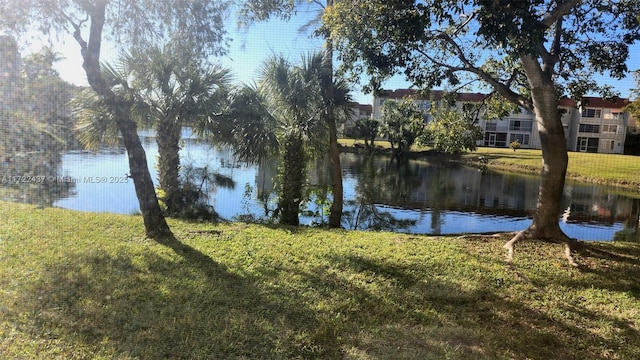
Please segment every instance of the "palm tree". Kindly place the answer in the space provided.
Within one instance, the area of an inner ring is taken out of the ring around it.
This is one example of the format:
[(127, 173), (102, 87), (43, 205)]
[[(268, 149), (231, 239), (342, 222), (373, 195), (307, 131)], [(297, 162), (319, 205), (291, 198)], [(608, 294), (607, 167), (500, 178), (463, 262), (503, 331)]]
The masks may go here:
[[(320, 9), (311, 20), (300, 28), (301, 33), (314, 28), (314, 36), (321, 36), (325, 38), (324, 51), (324, 62), (321, 74), (321, 93), (323, 104), (323, 119), (328, 129), (328, 144), (326, 152), (330, 160), (331, 166), (331, 171), (333, 199), (330, 210), (329, 221), (329, 226), (334, 228), (341, 227), (343, 207), (343, 194), (342, 171), (340, 160), (340, 153), (337, 135), (337, 124), (340, 120), (341, 113), (333, 111), (339, 109), (336, 100), (340, 99), (341, 86), (335, 81), (333, 71), (333, 51), (334, 45), (328, 27), (322, 25), (322, 20), (326, 10), (334, 6), (334, 0), (321, 1), (317, 0), (310, 1), (298, 0), (276, 1), (248, 0), (243, 2), (239, 13), (241, 24), (246, 25), (255, 21), (265, 21), (275, 16), (288, 21), (297, 11), (299, 6), (311, 4), (317, 5)], [(306, 9), (300, 12), (307, 13)]]
[(179, 181), (180, 161), (179, 157), (181, 130), (183, 126), (192, 126), (204, 121), (213, 113), (220, 111), (225, 106), (226, 98), (231, 79), (229, 70), (214, 66), (205, 66), (195, 57), (180, 52), (176, 52), (170, 46), (163, 48), (136, 54), (130, 59), (146, 66), (139, 69), (134, 69), (141, 98), (148, 107), (149, 113), (145, 115), (150, 117), (156, 130), (159, 156), (158, 161), (158, 173), (159, 187), (163, 193), (162, 199), (169, 215), (176, 215), (185, 204)]
[[(181, 132), (183, 126), (197, 126), (205, 121), (211, 114), (221, 110), (225, 106), (226, 98), (231, 79), (229, 70), (214, 66), (206, 66), (194, 56), (177, 51), (168, 45), (163, 48), (154, 48), (123, 55), (115, 65), (104, 65), (103, 70), (103, 77), (113, 84), (120, 84), (120, 90), (133, 100), (132, 116), (141, 127), (155, 127), (159, 154), (158, 161), (158, 177), (161, 196), (159, 200), (164, 201), (168, 215), (176, 215), (186, 205), (179, 180), (180, 166), (179, 156)], [(87, 146), (95, 146), (106, 140), (114, 141), (118, 133), (114, 123), (97, 99), (86, 99), (86, 93), (81, 103), (76, 102), (81, 121), (78, 126), (80, 141)]]
[(268, 61), (262, 67), (259, 80), (260, 89), (266, 102), (265, 107), (273, 118), (277, 120), (277, 129), (282, 152), (282, 167), (280, 173), (281, 179), (278, 206), (281, 224), (299, 225), (299, 208), (303, 198), (303, 189), (306, 178), (306, 169), (309, 156), (306, 151), (318, 134), (326, 132), (320, 118), (319, 105), (318, 80), (314, 72), (318, 67), (322, 57), (318, 55), (310, 55), (304, 59), (304, 64), (300, 67), (294, 67), (283, 58), (275, 58)]
[[(282, 57), (274, 57), (266, 61), (261, 68), (257, 86), (246, 86), (236, 92), (233, 98), (228, 118), (229, 122), (219, 122), (214, 132), (218, 134), (228, 134), (220, 137), (234, 147), (236, 155), (243, 160), (251, 162), (259, 162), (271, 155), (280, 155), (282, 162), (280, 173), (278, 209), (281, 224), (298, 225), (300, 204), (303, 200), (307, 164), (311, 156), (323, 152), (327, 146), (327, 124), (324, 120), (325, 107), (323, 101), (322, 77), (326, 65), (322, 53), (312, 53), (302, 59), (301, 65), (295, 66)], [(335, 102), (347, 114), (349, 98), (347, 85), (343, 81), (337, 85), (341, 99)]]

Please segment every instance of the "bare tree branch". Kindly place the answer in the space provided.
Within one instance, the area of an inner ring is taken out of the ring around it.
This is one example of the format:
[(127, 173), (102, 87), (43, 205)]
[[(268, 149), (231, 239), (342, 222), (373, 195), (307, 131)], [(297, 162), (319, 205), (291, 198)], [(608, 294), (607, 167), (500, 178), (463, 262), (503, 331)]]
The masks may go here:
[(444, 33), (442, 33), (437, 36), (453, 47), (458, 58), (462, 62), (464, 66), (463, 68), (454, 68), (450, 66), (448, 67), (456, 70), (464, 70), (472, 73), (476, 75), (484, 81), (495, 88), (497, 92), (498, 92), (507, 99), (528, 109), (532, 109), (532, 105), (528, 99), (510, 89), (509, 86), (501, 82), (483, 70), (474, 65), (465, 55), (459, 44), (448, 35)]
[(562, 17), (570, 13), (573, 8), (581, 1), (579, 0), (568, 0), (558, 4), (554, 10), (553, 10), (544, 17), (541, 22), (546, 28), (549, 28), (555, 23)]

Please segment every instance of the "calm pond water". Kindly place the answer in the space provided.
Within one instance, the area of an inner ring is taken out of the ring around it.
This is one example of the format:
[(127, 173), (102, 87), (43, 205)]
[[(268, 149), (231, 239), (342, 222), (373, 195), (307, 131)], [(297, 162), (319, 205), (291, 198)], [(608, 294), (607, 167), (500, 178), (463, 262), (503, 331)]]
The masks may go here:
[[(460, 166), (447, 166), (423, 160), (412, 160), (400, 165), (387, 156), (368, 157), (355, 154), (341, 154), (345, 192), (345, 210), (344, 227), (351, 229), (381, 229), (424, 234), (452, 234), (472, 232), (515, 231), (527, 227), (535, 207), (539, 182), (537, 177), (493, 172)], [(277, 165), (270, 163), (259, 166), (249, 166), (236, 162), (229, 150), (213, 148), (209, 145), (197, 142), (189, 132), (185, 130), (181, 159), (182, 163), (213, 170), (233, 178), (233, 188), (221, 188), (205, 182), (211, 203), (222, 218), (233, 219), (240, 217), (264, 218), (275, 208), (275, 196), (272, 192)], [(128, 171), (127, 156), (123, 150), (110, 150), (97, 153), (79, 151), (63, 154), (61, 174), (73, 182), (69, 193), (53, 202), (54, 206), (82, 211), (107, 212), (130, 214), (139, 210), (132, 181), (119, 182)], [(561, 226), (568, 235), (583, 240), (638, 240), (638, 213), (640, 195), (625, 195), (611, 188), (572, 182), (567, 182), (564, 193)], [(317, 224), (327, 221), (322, 199), (330, 196), (327, 162), (317, 160), (308, 174), (312, 200), (300, 220), (305, 224)], [(142, 137), (148, 157), (151, 174), (154, 180), (157, 174), (154, 165), (157, 154), (155, 140), (143, 132)]]

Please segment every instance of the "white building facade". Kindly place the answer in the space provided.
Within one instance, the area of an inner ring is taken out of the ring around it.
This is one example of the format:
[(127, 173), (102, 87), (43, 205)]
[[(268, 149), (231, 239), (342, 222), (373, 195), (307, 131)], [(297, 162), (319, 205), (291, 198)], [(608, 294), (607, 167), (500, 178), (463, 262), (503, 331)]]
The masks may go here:
[[(573, 151), (622, 154), (624, 150), (624, 144), (630, 120), (630, 114), (623, 109), (629, 104), (629, 100), (621, 98), (610, 100), (594, 97), (584, 97), (581, 102), (577, 103), (570, 99), (561, 99), (559, 106), (563, 111), (562, 120), (568, 150)], [(477, 124), (482, 128), (483, 138), (478, 142), (478, 146), (499, 147), (508, 147), (512, 142), (517, 140), (523, 148), (542, 149), (533, 112), (521, 107), (518, 112), (512, 112), (509, 116), (494, 120), (485, 120), (480, 111)], [(372, 117), (380, 120), (382, 104), (387, 100), (400, 101), (406, 98), (410, 99), (425, 113), (425, 118), (428, 122), (430, 117), (426, 113), (433, 106), (440, 106), (440, 102), (444, 93), (440, 91), (431, 91), (428, 96), (421, 95), (418, 91), (407, 89), (400, 89), (392, 91), (383, 91), (380, 96), (374, 96)], [(459, 93), (454, 107), (460, 111), (465, 103), (481, 103), (487, 95), (476, 93)]]

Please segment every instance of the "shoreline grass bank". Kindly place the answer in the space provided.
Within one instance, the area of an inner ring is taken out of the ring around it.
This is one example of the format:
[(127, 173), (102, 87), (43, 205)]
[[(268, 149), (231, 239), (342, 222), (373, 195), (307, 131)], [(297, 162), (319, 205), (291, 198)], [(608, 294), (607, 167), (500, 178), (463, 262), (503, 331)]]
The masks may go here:
[(440, 359), (640, 359), (640, 243), (587, 243), (576, 257), (583, 266), (577, 270), (567, 265), (559, 245), (535, 242), (518, 243), (512, 265), (504, 263), (503, 239), (479, 240), (401, 234), (228, 223), (219, 224), (195, 223), (169, 219), (177, 238), (193, 249), (188, 253), (179, 253), (146, 239), (140, 216), (86, 213), (0, 202), (0, 352), (7, 359)]

